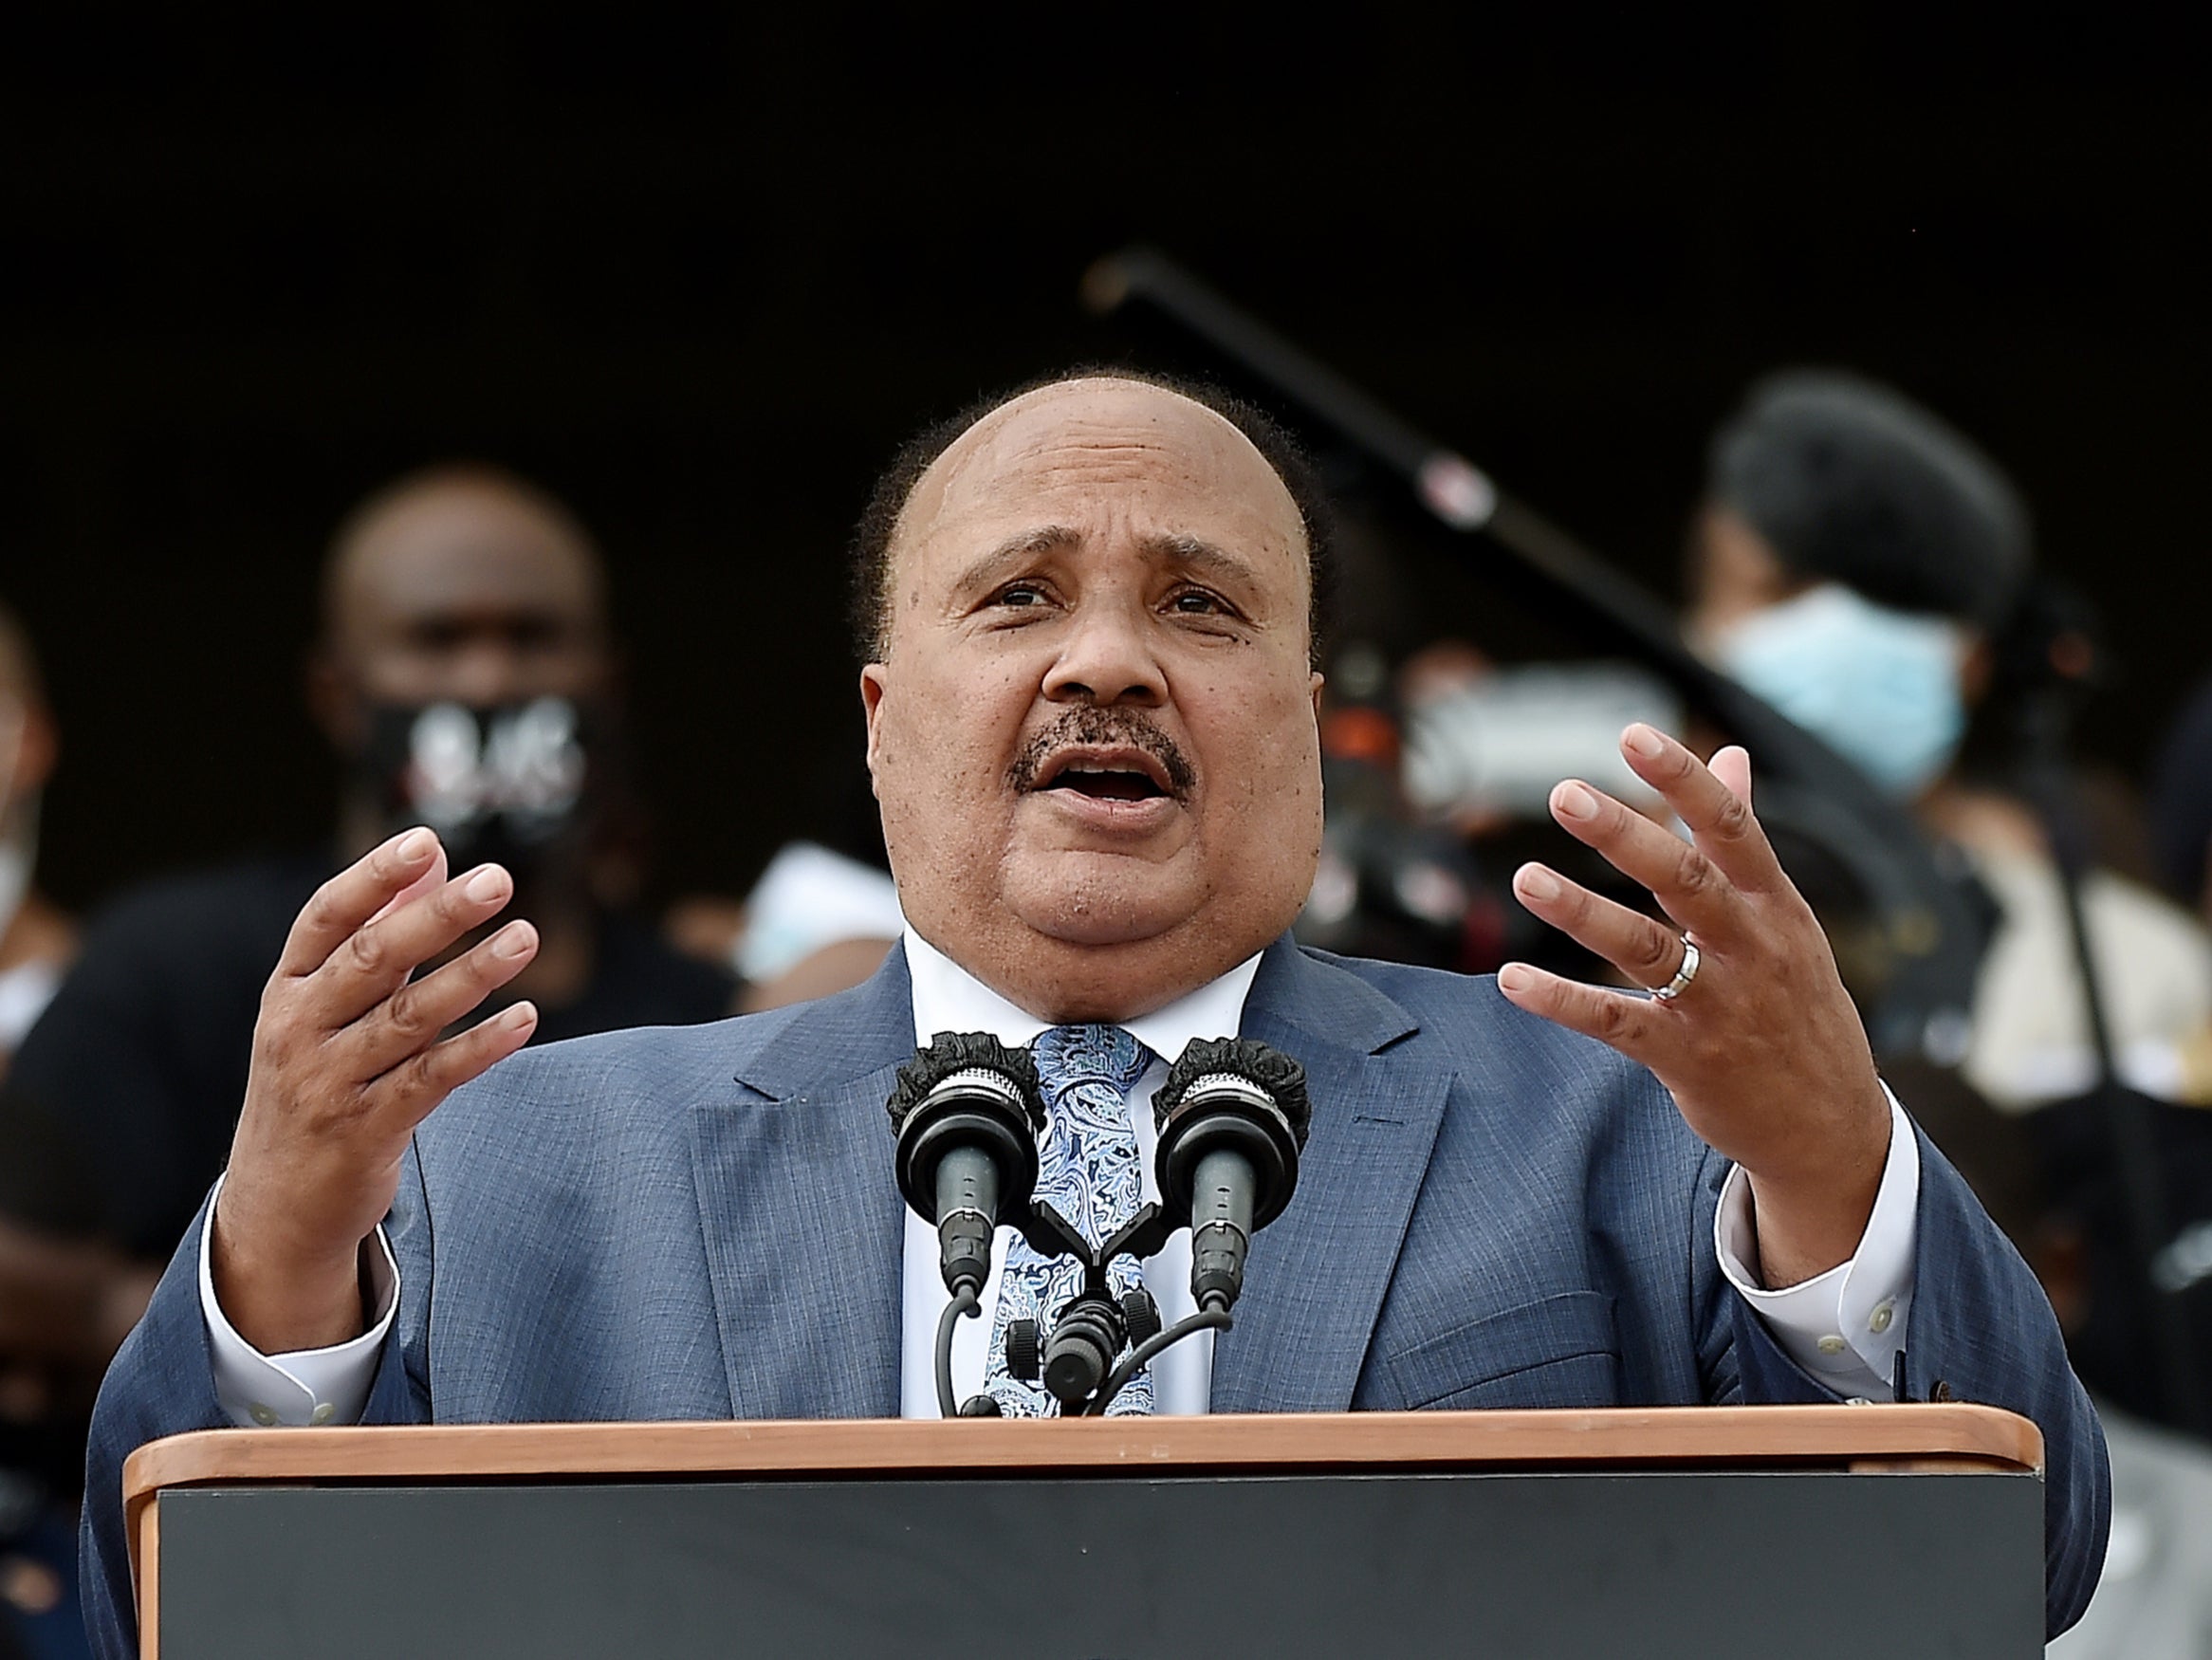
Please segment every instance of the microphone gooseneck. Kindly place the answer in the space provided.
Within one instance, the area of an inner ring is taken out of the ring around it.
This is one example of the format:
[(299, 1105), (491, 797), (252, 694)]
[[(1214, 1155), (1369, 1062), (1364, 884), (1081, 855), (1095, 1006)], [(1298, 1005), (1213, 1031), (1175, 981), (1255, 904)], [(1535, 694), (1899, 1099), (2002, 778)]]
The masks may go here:
[(1153, 1103), (1159, 1131), (1155, 1169), (1165, 1216), (1173, 1225), (1190, 1227), (1192, 1297), (1201, 1311), (1226, 1314), (1240, 1296), (1250, 1236), (1279, 1216), (1295, 1191), (1299, 1157), (1309, 1129), (1311, 1111), (1302, 1066), (1289, 1057), (1251, 1039), (1196, 1040), (1186, 1048)]

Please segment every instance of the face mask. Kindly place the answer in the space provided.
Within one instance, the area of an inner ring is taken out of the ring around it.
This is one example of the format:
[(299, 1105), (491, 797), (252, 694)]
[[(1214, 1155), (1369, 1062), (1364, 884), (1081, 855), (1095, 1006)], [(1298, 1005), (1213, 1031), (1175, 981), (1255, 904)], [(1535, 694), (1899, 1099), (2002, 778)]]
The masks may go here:
[(1893, 799), (1911, 800), (1948, 765), (1963, 733), (1966, 717), (1958, 684), (1963, 639), (1956, 624), (1879, 607), (1840, 585), (1825, 584), (1759, 613), (1727, 630), (1714, 641), (1714, 659), (1746, 688), (1857, 765)]
[(426, 706), (377, 705), (369, 710), (369, 738), (357, 763), (359, 786), (370, 792), (387, 831), (423, 823), (439, 834), (454, 874), (488, 859), (510, 867), (519, 881), (584, 823), (589, 767), (585, 734), (578, 708), (567, 699), (546, 696), (524, 703), (474, 708), (449, 701)]

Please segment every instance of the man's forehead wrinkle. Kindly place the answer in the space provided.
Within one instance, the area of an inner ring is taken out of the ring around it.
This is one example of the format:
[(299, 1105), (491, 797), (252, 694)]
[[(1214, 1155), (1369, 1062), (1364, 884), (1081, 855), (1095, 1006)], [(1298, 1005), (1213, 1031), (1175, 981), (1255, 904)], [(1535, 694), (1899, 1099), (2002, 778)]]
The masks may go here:
[(1189, 481), (1216, 470), (1158, 433), (1132, 432), (1123, 424), (1072, 423), (1053, 428), (1003, 433), (983, 443), (948, 471), (938, 489), (938, 511), (989, 504), (1007, 491), (1091, 484), (1148, 483), (1166, 475)]
[[(1055, 523), (1019, 531), (1005, 537), (967, 566), (957, 585), (967, 585), (1009, 563), (1080, 546), (1090, 539), (1082, 530)], [(1135, 529), (1129, 539), (1138, 553), (1157, 563), (1246, 567), (1247, 563), (1238, 555), (1204, 538), (1181, 531)]]
[[(1221, 414), (1177, 393), (1138, 381), (1103, 377), (1054, 383), (1002, 404), (958, 435), (918, 477), (895, 523), (888, 550), (894, 565), (910, 550), (931, 543), (970, 518), (987, 522), (1012, 499), (1058, 489), (1134, 489), (1138, 497), (1155, 486), (1192, 490), (1250, 507), (1281, 525), (1269, 528), (1268, 541), (1281, 541), (1301, 562), (1309, 557), (1302, 518), (1287, 486), (1249, 439)], [(982, 563), (963, 560), (967, 571)]]
[(970, 467), (986, 473), (1041, 462), (1053, 450), (1145, 459), (1203, 449), (1206, 462), (1216, 467), (1241, 450), (1272, 474), (1251, 443), (1226, 417), (1177, 393), (1137, 381), (1102, 377), (1059, 382), (1028, 393), (989, 413), (953, 441), (931, 468), (944, 489)]
[(990, 520), (1013, 506), (1038, 507), (1059, 495), (1076, 509), (1092, 508), (1096, 490), (1139, 514), (1163, 492), (1201, 494), (1225, 513), (1257, 504), (1216, 454), (1192, 454), (1188, 447), (1151, 441), (1131, 441), (1126, 433), (1114, 433), (1111, 442), (1085, 443), (1082, 435), (1062, 433), (1011, 453), (978, 454), (935, 490), (926, 524), (918, 513), (912, 527), (914, 542), (951, 521)]
[(1079, 541), (1081, 533), (1071, 527), (1059, 525), (1048, 525), (1013, 534), (1001, 543), (984, 557), (992, 561), (1050, 552)]

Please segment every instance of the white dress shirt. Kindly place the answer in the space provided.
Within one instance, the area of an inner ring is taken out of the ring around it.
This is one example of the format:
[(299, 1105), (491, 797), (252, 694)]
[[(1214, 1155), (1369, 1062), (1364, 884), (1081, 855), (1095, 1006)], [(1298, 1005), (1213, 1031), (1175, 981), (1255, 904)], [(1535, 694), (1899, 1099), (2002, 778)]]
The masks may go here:
[[(1730, 1170), (1721, 1195), (1713, 1243), (1721, 1269), (1793, 1360), (1835, 1393), (1853, 1399), (1888, 1400), (1910, 1310), (1919, 1170), (1917, 1140), (1901, 1108), (1891, 1096), (1891, 1143), (1872, 1212), (1854, 1257), (1811, 1281), (1779, 1291), (1760, 1287), (1744, 1265), (1757, 1252), (1749, 1187), (1741, 1169)], [(251, 1348), (230, 1325), (215, 1298), (203, 1237), (198, 1279), (221, 1407), (240, 1427), (355, 1422), (360, 1414), (403, 1288), (381, 1228), (370, 1272), (379, 1317), (368, 1332), (344, 1345), (267, 1356)], [(1149, 1101), (1189, 1040), (1236, 1036), (1260, 959), (1256, 956), (1182, 1000), (1122, 1025), (1156, 1057), (1129, 1096), (1147, 1199), (1157, 1198), (1152, 1164), (1156, 1136)], [(1009, 1045), (1026, 1046), (1051, 1024), (1017, 1007), (967, 973), (909, 928), (904, 936), (917, 1047), (940, 1031), (986, 1031)], [(936, 1418), (933, 1344), (936, 1324), (949, 1298), (940, 1280), (936, 1233), (910, 1211), (904, 1244), (901, 1372), (901, 1415)], [(1208, 1410), (1213, 1334), (1202, 1331), (1163, 1353), (1152, 1364), (1156, 1411), (1189, 1415)], [(1009, 1228), (1001, 1227), (978, 1316), (961, 1321), (954, 1339), (953, 1369), (956, 1399), (980, 1392)], [(1145, 1281), (1168, 1324), (1191, 1313), (1189, 1234), (1179, 1232), (1145, 1267)]]
[[(1163, 1008), (1122, 1024), (1155, 1057), (1128, 1095), (1146, 1201), (1159, 1198), (1152, 1163), (1158, 1134), (1149, 1103), (1189, 1041), (1236, 1036), (1260, 959), (1257, 954), (1207, 986)], [(909, 929), (904, 937), (912, 986), (917, 1047), (940, 1032), (987, 1032), (1007, 1045), (1026, 1047), (1052, 1024), (1029, 1015), (974, 979)], [(934, 1382), (934, 1331), (949, 1297), (942, 1282), (936, 1231), (910, 1209), (906, 1217), (900, 1410), (906, 1418), (933, 1418), (940, 1415)], [(1210, 1388), (1213, 1332), (1198, 1332), (1169, 1348), (1152, 1363), (1155, 1411), (1194, 1415), (1206, 1411)], [(993, 1241), (992, 1264), (977, 1316), (960, 1321), (952, 1348), (955, 1398), (963, 1401), (983, 1389), (1001, 1270), (1014, 1229), (1002, 1226)], [(1189, 1287), (1190, 1251), (1189, 1231), (1179, 1231), (1144, 1266), (1144, 1281), (1168, 1326), (1196, 1311)]]

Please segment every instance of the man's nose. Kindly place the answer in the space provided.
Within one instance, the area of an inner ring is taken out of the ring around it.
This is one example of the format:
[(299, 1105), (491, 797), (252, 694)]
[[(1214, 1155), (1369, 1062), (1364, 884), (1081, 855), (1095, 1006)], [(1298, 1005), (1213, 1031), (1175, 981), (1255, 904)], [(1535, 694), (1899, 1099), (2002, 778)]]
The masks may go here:
[(1167, 699), (1167, 683), (1143, 617), (1133, 617), (1121, 606), (1102, 606), (1078, 615), (1043, 681), (1043, 694), (1052, 701), (1090, 703), (1096, 705), (1128, 704), (1148, 708), (1160, 707)]
[(450, 693), (456, 701), (474, 707), (484, 707), (516, 701), (527, 692), (525, 667), (522, 654), (505, 639), (476, 638), (456, 649), (447, 666)]

